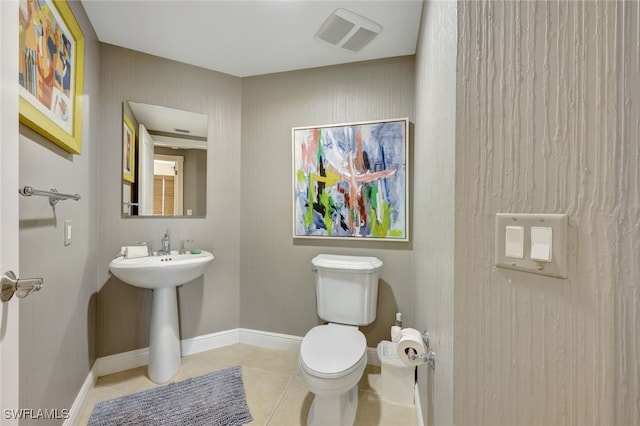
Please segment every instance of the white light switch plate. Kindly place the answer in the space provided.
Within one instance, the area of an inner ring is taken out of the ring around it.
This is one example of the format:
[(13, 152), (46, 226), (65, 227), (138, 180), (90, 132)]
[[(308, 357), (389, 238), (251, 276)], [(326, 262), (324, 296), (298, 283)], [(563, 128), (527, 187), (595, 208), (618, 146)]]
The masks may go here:
[(70, 220), (65, 220), (64, 223), (64, 246), (69, 246), (71, 243), (71, 239), (72, 221)]
[[(497, 213), (496, 217), (495, 240), (495, 264), (499, 267), (562, 278), (567, 278), (568, 216), (564, 214), (529, 214)], [(552, 228), (552, 248), (550, 261), (539, 261), (532, 259), (531, 246), (531, 229), (536, 227)], [(523, 258), (506, 257), (505, 244), (507, 227), (524, 227), (524, 253)]]

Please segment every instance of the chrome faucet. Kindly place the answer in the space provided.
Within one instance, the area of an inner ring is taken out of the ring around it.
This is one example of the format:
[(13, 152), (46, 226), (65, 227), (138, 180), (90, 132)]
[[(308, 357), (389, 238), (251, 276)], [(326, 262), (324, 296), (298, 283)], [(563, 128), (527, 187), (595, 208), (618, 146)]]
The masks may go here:
[(181, 245), (180, 249), (178, 253), (181, 254), (186, 254), (185, 243), (193, 243), (194, 241), (190, 239), (186, 240), (181, 240)]
[(168, 229), (165, 231), (161, 241), (162, 248), (159, 253), (159, 254), (163, 255), (167, 255), (171, 254), (170, 241), (169, 233)]

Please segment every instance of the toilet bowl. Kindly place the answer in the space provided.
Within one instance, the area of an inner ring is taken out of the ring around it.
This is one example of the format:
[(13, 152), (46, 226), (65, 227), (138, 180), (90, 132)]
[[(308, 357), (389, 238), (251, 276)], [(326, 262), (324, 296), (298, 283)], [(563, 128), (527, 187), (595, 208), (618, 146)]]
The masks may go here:
[(367, 363), (367, 346), (365, 336), (354, 326), (331, 324), (316, 326), (307, 333), (302, 341), (299, 360), (301, 376), (315, 396), (307, 420), (307, 426), (348, 426), (353, 424), (356, 414), (358, 395), (358, 384), (362, 376)]

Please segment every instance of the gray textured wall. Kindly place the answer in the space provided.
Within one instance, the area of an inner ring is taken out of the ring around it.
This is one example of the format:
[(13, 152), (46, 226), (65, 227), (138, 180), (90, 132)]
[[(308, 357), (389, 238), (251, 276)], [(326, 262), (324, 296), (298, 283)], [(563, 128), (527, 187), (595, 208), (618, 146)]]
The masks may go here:
[(380, 288), (377, 321), (363, 329), (371, 347), (375, 347), (380, 340), (388, 338), (396, 309), (404, 312), (408, 321), (412, 319), (413, 278), (412, 243), (358, 241), (292, 241), (291, 127), (405, 117), (413, 118), (414, 78), (414, 62), (412, 56), (253, 77), (243, 79), (242, 90), (241, 281), (241, 327), (302, 336), (319, 322), (315, 302), (315, 283), (310, 261), (317, 253), (327, 253), (376, 256), (384, 262)]
[[(150, 240), (158, 250), (163, 231), (169, 228), (174, 247), (178, 249), (179, 239), (195, 239), (193, 246), (213, 252), (215, 259), (203, 277), (179, 289), (181, 333), (183, 339), (239, 327), (239, 314), (240, 166), (240, 122), (241, 80), (235, 77), (109, 45), (103, 44), (100, 69), (102, 97), (100, 106), (101, 128), (98, 140), (101, 159), (96, 173), (100, 176), (97, 225), (99, 238), (97, 316), (97, 356), (103, 356), (148, 346), (151, 293), (147, 291), (126, 285), (108, 273), (108, 264), (122, 246)], [(196, 112), (208, 115), (209, 135), (206, 218), (144, 218), (122, 219), (120, 215), (121, 179), (121, 137), (122, 103), (124, 99)]]
[(456, 88), (457, 31), (457, 18), (456, 1), (424, 2), (420, 35), (416, 56), (416, 128), (414, 158), (414, 221), (415, 291), (414, 306), (417, 329), (426, 328), (430, 334), (430, 343), (437, 355), (435, 371), (424, 366), (418, 367), (418, 384), (425, 425), (453, 425), (453, 324), (455, 183), (456, 179), (455, 154), (456, 99), (454, 95)]
[[(459, 4), (456, 175), (454, 419), (458, 425), (569, 425), (638, 423), (638, 225), (639, 221), (638, 140), (638, 86), (638, 2), (480, 2)], [(569, 214), (569, 279), (563, 280), (495, 268), (494, 264), (494, 219), (497, 212), (539, 212)]]
[[(20, 301), (20, 408), (70, 408), (94, 361), (96, 265), (98, 217), (97, 210), (98, 190), (98, 176), (95, 172), (99, 149), (99, 45), (82, 7), (76, 2), (70, 2), (72, 10), (83, 30), (85, 39), (85, 70), (83, 106), (83, 138), (82, 155), (71, 155), (28, 128), (20, 125), (19, 179), (20, 185), (30, 185), (38, 189), (57, 188), (60, 192), (79, 193), (82, 197), (80, 201), (60, 201), (53, 211), (46, 197), (19, 198), (20, 277), (44, 277), (44, 288)], [(72, 220), (72, 245), (64, 247), (64, 220)], [(56, 422), (37, 420), (22, 420), (21, 424), (51, 424)]]
[(616, 82), (615, 86), (617, 95), (615, 105), (609, 112), (615, 120), (615, 130), (605, 152), (612, 156), (611, 179), (614, 183), (608, 195), (616, 199), (608, 209), (613, 215), (610, 224), (610, 241), (614, 291), (614, 362), (615, 366), (614, 413), (614, 424), (621, 426), (640, 423), (640, 42), (640, 6), (638, 2), (626, 2), (617, 5), (613, 27), (617, 42), (614, 50)]

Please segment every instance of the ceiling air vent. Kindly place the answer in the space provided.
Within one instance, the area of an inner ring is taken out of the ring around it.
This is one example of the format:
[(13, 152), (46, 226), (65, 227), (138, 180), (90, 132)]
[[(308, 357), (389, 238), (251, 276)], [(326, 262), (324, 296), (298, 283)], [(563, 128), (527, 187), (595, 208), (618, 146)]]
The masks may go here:
[(333, 12), (322, 25), (316, 34), (316, 38), (335, 46), (343, 48), (354, 52), (358, 52), (375, 38), (382, 30), (382, 26), (360, 15), (348, 10), (340, 8)]

